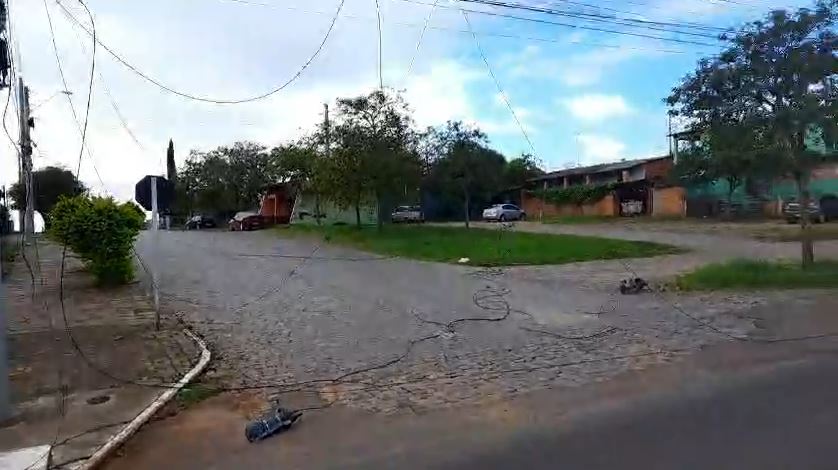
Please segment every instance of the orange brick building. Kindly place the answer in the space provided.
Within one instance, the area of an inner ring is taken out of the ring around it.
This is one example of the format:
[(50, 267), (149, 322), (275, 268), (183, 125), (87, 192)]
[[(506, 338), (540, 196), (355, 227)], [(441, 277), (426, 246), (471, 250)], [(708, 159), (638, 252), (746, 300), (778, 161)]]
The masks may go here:
[[(527, 186), (522, 190), (521, 205), (525, 212), (532, 217), (547, 217), (565, 215), (621, 216), (638, 215), (665, 216), (685, 216), (685, 192), (683, 188), (669, 185), (667, 181), (674, 162), (671, 156), (660, 157), (611, 163), (554, 171), (528, 181)], [(612, 185), (615, 189), (598, 201), (584, 205), (568, 204), (556, 205), (542, 200), (537, 195), (537, 190), (548, 190), (552, 188), (567, 188), (576, 185)]]

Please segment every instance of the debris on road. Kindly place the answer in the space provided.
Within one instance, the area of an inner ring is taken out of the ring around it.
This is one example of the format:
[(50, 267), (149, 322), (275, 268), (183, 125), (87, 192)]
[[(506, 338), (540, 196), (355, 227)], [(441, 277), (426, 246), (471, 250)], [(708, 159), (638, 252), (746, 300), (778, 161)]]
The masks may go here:
[(469, 262), (470, 260), (471, 259), (467, 257), (463, 257), (459, 259), (458, 258), (458, 263), (463, 264), (465, 264)]
[(641, 278), (637, 277), (635, 278), (625, 279), (621, 281), (620, 286), (620, 293), (624, 295), (631, 294), (637, 294), (649, 288), (648, 282)]
[(282, 432), (290, 428), (302, 415), (302, 411), (290, 410), (282, 407), (278, 407), (273, 411), (246, 425), (245, 436), (249, 442), (259, 441), (278, 433)]

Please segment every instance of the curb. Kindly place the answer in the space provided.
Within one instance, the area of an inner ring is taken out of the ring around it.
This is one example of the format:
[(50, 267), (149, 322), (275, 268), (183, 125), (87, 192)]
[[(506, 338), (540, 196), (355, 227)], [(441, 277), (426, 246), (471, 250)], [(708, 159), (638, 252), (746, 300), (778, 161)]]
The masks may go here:
[(108, 456), (120, 447), (144, 424), (164, 405), (172, 399), (176, 394), (180, 390), (204, 370), (211, 359), (211, 354), (204, 341), (188, 329), (184, 328), (184, 333), (195, 341), (201, 347), (201, 357), (197, 364), (174, 385), (163, 392), (137, 416), (104, 444), (79, 467), (80, 470), (92, 470), (102, 464)]

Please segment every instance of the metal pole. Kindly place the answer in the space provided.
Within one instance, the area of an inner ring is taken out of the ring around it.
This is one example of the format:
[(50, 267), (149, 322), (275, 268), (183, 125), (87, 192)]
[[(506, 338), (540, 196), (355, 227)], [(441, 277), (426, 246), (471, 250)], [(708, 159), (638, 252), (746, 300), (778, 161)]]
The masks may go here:
[(159, 223), (158, 206), (157, 181), (157, 177), (152, 176), (150, 179), (151, 183), (151, 195), (152, 209), (151, 222), (152, 248), (151, 246), (152, 259), (150, 265), (150, 271), (152, 282), (153, 299), (155, 312), (155, 327), (158, 331), (160, 327), (159, 300), (159, 295), (156, 276), (156, 253), (158, 246), (158, 227)]

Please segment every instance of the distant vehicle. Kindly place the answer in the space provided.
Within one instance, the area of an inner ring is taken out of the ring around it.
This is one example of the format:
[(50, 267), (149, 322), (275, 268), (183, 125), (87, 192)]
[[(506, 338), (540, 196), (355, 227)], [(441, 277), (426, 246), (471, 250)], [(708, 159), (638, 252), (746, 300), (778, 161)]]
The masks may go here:
[[(816, 223), (820, 223), (832, 220), (838, 219), (838, 199), (834, 196), (824, 196), (820, 202), (812, 201), (809, 204), (809, 217), (811, 222)], [(801, 203), (794, 201), (785, 203), (783, 210), (783, 215), (788, 223), (795, 223), (799, 222), (801, 214)]]
[(230, 231), (244, 231), (257, 230), (263, 228), (265, 224), (264, 218), (260, 215), (254, 212), (237, 212), (228, 224)]
[(217, 226), (215, 220), (209, 217), (201, 215), (197, 215), (192, 217), (186, 222), (185, 227), (186, 230), (202, 229), (209, 228), (216, 228)]
[(420, 223), (424, 222), (424, 217), (420, 207), (418, 206), (398, 206), (391, 214), (391, 221), (394, 223)]
[(518, 207), (512, 204), (496, 204), (484, 210), (482, 215), (484, 220), (489, 221), (501, 221), (501, 222), (513, 220), (526, 220), (526, 213)]

